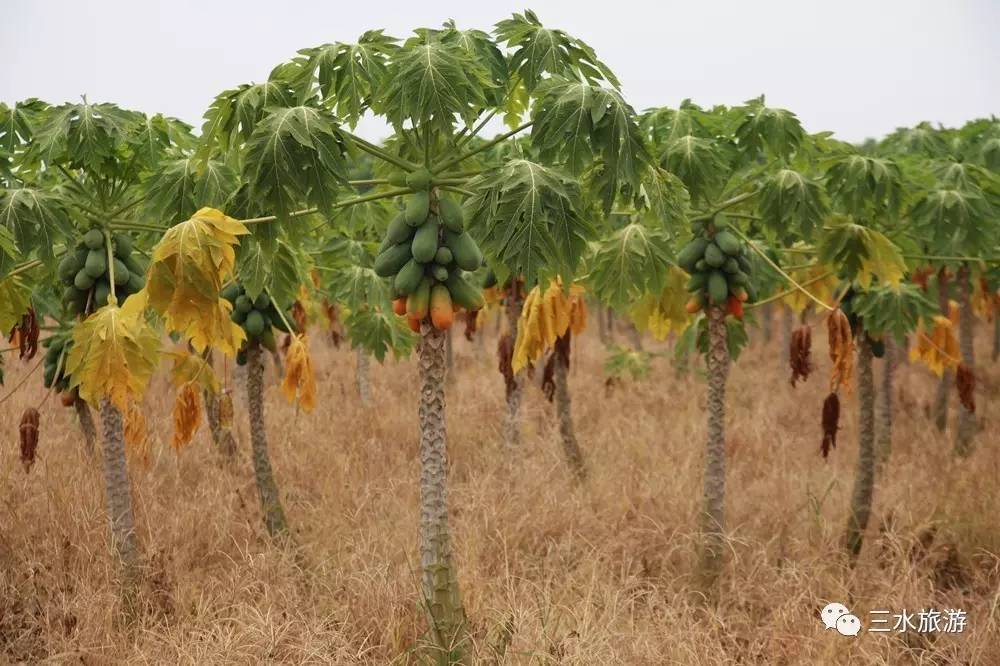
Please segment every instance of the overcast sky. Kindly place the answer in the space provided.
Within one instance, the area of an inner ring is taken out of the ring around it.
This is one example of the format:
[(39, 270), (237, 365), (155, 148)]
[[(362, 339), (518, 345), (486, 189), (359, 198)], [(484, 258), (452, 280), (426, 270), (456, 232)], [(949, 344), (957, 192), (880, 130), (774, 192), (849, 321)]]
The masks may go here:
[[(367, 2), (297, 2), (293, 0), (170, 0), (162, 3), (144, 0), (3, 0), (4, 16), (0, 24), (0, 100), (9, 103), (32, 95), (53, 102), (73, 100), (86, 93), (91, 101), (110, 101), (145, 112), (162, 112), (200, 126), (201, 116), (215, 94), (239, 83), (264, 80), (273, 65), (292, 56), (297, 49), (332, 41), (352, 41), (366, 29), (384, 27), (390, 35), (405, 36), (415, 26), (436, 26), (451, 17), (462, 27), (486, 28), (526, 6), (534, 9), (548, 26), (561, 28), (589, 43), (622, 80), (625, 96), (637, 109), (676, 104), (686, 97), (704, 105), (738, 103), (764, 92), (770, 103), (796, 112), (809, 131), (832, 130), (842, 139), (857, 141), (924, 120), (953, 126), (983, 115), (1000, 114), (1000, 2), (993, 0), (924, 1), (920, 0), (766, 0), (658, 2), (534, 0), (526, 3), (371, 0)], [(369, 138), (381, 138), (385, 127), (369, 120), (358, 131)]]

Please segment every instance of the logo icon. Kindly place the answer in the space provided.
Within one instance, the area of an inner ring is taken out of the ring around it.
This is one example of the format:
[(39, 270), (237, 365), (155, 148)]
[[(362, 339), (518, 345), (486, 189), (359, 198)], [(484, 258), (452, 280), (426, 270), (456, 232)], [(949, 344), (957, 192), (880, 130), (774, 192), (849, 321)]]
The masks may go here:
[(861, 623), (858, 617), (852, 614), (844, 604), (834, 602), (826, 605), (821, 612), (821, 619), (826, 629), (834, 629), (843, 636), (857, 636), (861, 630)]

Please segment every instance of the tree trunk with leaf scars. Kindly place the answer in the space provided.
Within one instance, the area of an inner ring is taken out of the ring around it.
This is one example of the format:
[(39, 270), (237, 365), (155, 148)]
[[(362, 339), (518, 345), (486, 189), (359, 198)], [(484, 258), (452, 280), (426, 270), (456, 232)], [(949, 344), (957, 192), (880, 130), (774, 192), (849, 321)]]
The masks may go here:
[(642, 340), (642, 335), (634, 323), (628, 322), (627, 326), (628, 326), (627, 332), (629, 336), (631, 345), (635, 351), (644, 351)]
[(864, 532), (868, 523), (872, 506), (875, 472), (874, 432), (875, 420), (874, 412), (875, 392), (872, 349), (866, 334), (862, 331), (858, 336), (858, 371), (859, 435), (859, 453), (845, 542), (846, 547), (852, 559), (857, 557), (861, 550)]
[(884, 342), (885, 347), (882, 366), (881, 389), (877, 394), (878, 406), (878, 421), (876, 451), (876, 457), (879, 464), (885, 464), (890, 457), (892, 444), (892, 402), (893, 382), (897, 361), (898, 351), (894, 340), (888, 334)]
[(565, 335), (557, 339), (553, 353), (555, 354), (553, 372), (555, 406), (558, 418), (561, 443), (568, 463), (576, 478), (581, 481), (586, 479), (587, 471), (579, 444), (576, 438), (571, 409), (571, 402), (568, 385), (568, 375), (571, 332), (567, 331)]
[(122, 578), (121, 585), (126, 615), (131, 616), (135, 612), (140, 576), (140, 556), (132, 502), (131, 487), (125, 449), (123, 416), (120, 410), (105, 398), (101, 405), (102, 443), (102, 458), (111, 541), (122, 567)]
[(466, 630), (466, 620), (453, 559), (447, 502), (448, 464), (444, 394), (446, 367), (445, 349), (446, 335), (429, 324), (423, 323), (419, 351), (420, 394), (419, 417), (421, 434), (420, 441), (420, 519), (421, 587), (435, 639), (439, 647), (447, 652), (449, 662), (461, 657)]
[(247, 395), (254, 471), (266, 527), (270, 536), (281, 536), (288, 532), (287, 522), (270, 462), (264, 413), (263, 364), (263, 352), (259, 344), (255, 343), (247, 347)]
[(78, 418), (81, 430), (84, 436), (85, 450), (88, 455), (93, 456), (96, 450), (97, 434), (95, 423), (90, 409), (85, 401), (78, 397), (74, 401), (73, 405)]
[[(958, 271), (958, 293), (960, 309), (959, 336), (959, 344), (962, 366), (974, 373), (974, 337), (973, 333), (974, 319), (970, 293), (971, 289), (969, 270), (964, 266)], [(977, 425), (974, 412), (969, 410), (963, 402), (959, 400), (958, 413), (958, 418), (955, 441), (955, 453), (963, 457), (969, 455), (972, 451), (972, 447)]]
[(356, 384), (359, 397), (363, 406), (367, 406), (370, 402), (371, 389), (370, 386), (370, 360), (367, 354), (363, 348), (359, 346), (356, 351)]
[[(953, 371), (946, 368), (939, 380), (934, 404), (933, 413), (935, 424), (939, 431), (944, 431), (947, 426), (950, 394), (953, 381)], [(942, 268), (938, 274), (938, 300), (941, 316), (949, 317), (949, 299), (946, 269)]]
[[(521, 416), (520, 409), (524, 384), (524, 372), (519, 372), (514, 377), (514, 388), (509, 393), (506, 400), (506, 411), (503, 418), (502, 429), (505, 445), (512, 450), (521, 446)], [(518, 324), (524, 301), (523, 294), (515, 282), (509, 292), (506, 305), (507, 315), (512, 344), (516, 344), (518, 332)]]
[(708, 412), (703, 505), (701, 520), (702, 539), (701, 572), (707, 585), (714, 585), (722, 569), (724, 553), (725, 441), (725, 396), (730, 360), (727, 341), (727, 329), (725, 321), (725, 310), (714, 306), (707, 309), (709, 345), (707, 361), (708, 365), (708, 389), (707, 408)]
[(452, 328), (446, 330), (446, 359), (447, 381), (453, 381), (454, 377), (453, 375), (454, 365), (454, 354)]
[(610, 307), (605, 308), (606, 322), (606, 333), (610, 342), (614, 343), (616, 338), (614, 310)]
[(203, 394), (206, 415), (212, 440), (216, 450), (228, 459), (234, 458), (237, 451), (235, 439), (231, 429), (224, 427), (222, 423), (219, 394), (204, 389)]

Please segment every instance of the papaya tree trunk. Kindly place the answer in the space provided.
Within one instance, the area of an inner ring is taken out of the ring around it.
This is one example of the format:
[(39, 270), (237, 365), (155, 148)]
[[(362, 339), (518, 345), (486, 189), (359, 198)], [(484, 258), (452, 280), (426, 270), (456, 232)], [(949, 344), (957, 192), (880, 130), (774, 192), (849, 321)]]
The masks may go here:
[(140, 574), (140, 556), (132, 502), (131, 487), (125, 449), (123, 414), (106, 398), (101, 405), (102, 443), (102, 458), (111, 541), (122, 567), (122, 577), (121, 586), (126, 614), (130, 616), (135, 612)]
[[(972, 307), (970, 294), (971, 288), (968, 268), (964, 266), (958, 271), (958, 294), (960, 307), (959, 338), (959, 344), (962, 365), (974, 375), (974, 315)], [(960, 456), (968, 456), (972, 451), (974, 438), (977, 427), (975, 413), (968, 408), (963, 401), (959, 401), (958, 420), (955, 441), (955, 452)]]
[(760, 319), (764, 343), (766, 345), (770, 345), (773, 335), (772, 323), (773, 313), (773, 304), (770, 301), (761, 307), (761, 321)]
[(76, 397), (73, 404), (84, 437), (85, 451), (90, 456), (94, 456), (97, 439), (97, 433), (96, 428), (90, 408), (85, 401), (78, 397)]
[(555, 403), (562, 446), (568, 463), (577, 480), (585, 480), (587, 472), (582, 453), (576, 438), (571, 409), (571, 402), (568, 385), (568, 377), (570, 342), (571, 334), (568, 330), (565, 335), (557, 339), (554, 352), (555, 356), (554, 363), (553, 378), (555, 389)]
[(608, 342), (608, 335), (606, 323), (604, 315), (603, 308), (596, 308), (596, 315), (598, 326), (599, 341), (606, 345)]
[(630, 342), (634, 350), (639, 351), (644, 351), (641, 333), (633, 322), (628, 322), (628, 327), (627, 331), (630, 339)]
[(869, 520), (873, 497), (875, 470), (874, 437), (874, 409), (875, 391), (873, 371), (873, 356), (871, 346), (866, 335), (862, 332), (859, 336), (858, 347), (858, 360), (859, 446), (859, 453), (845, 542), (847, 549), (853, 560), (861, 551), (864, 532)]
[(277, 350), (270, 352), (274, 366), (277, 383), (281, 383), (284, 373), (284, 365), (281, 353)]
[(362, 405), (367, 406), (370, 402), (370, 360), (364, 349), (359, 345), (356, 351), (356, 381), (358, 394), (361, 401)]
[(609, 341), (613, 343), (616, 337), (614, 310), (610, 307), (605, 308), (607, 334)]
[(725, 439), (725, 394), (730, 360), (728, 351), (725, 312), (722, 308), (713, 306), (707, 309), (709, 342), (708, 357), (707, 441), (705, 459), (704, 496), (701, 520), (702, 540), (702, 574), (707, 584), (712, 585), (721, 573), (724, 554)]
[(225, 459), (231, 459), (235, 457), (237, 450), (235, 439), (231, 429), (224, 426), (222, 421), (219, 395), (211, 391), (205, 390), (203, 396), (208, 424), (213, 443), (216, 449)]
[(449, 655), (449, 660), (454, 660), (461, 654), (466, 621), (458, 584), (456, 568), (453, 561), (447, 502), (448, 460), (447, 456), (444, 389), (446, 368), (445, 350), (446, 340), (445, 334), (424, 322), (419, 350), (419, 367), (421, 387), (419, 408), (420, 436), (420, 539), (422, 591), (437, 645)]
[[(521, 448), (521, 418), (520, 409), (524, 384), (524, 372), (514, 375), (514, 386), (508, 393), (506, 399), (506, 410), (503, 418), (502, 429), (505, 445), (511, 449)], [(512, 344), (516, 344), (518, 332), (518, 324), (523, 305), (523, 295), (516, 284), (511, 288), (507, 301), (507, 314)]]
[(264, 411), (263, 366), (263, 353), (259, 344), (250, 344), (247, 349), (247, 404), (249, 416), (253, 463), (256, 481), (266, 528), (271, 536), (279, 536), (288, 533), (288, 527), (269, 457)]
[(446, 367), (447, 375), (446, 379), (449, 381), (453, 381), (454, 360), (453, 337), (451, 327), (446, 332)]
[[(946, 368), (939, 380), (933, 410), (933, 417), (938, 431), (944, 431), (947, 426), (950, 394), (953, 381), (953, 372)], [(946, 269), (942, 268), (938, 274), (938, 301), (941, 314), (945, 317), (949, 317), (949, 296)]]
[(876, 451), (877, 462), (881, 465), (886, 463), (890, 457), (892, 444), (892, 405), (893, 383), (898, 354), (895, 342), (891, 337), (887, 335), (884, 342), (884, 350), (881, 389), (877, 394), (878, 406), (878, 421)]

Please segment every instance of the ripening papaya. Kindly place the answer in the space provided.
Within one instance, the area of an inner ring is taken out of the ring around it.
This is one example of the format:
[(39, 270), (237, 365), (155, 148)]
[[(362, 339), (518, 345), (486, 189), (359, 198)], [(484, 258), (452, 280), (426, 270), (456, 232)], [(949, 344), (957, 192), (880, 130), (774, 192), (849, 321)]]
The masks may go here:
[(104, 234), (100, 229), (92, 228), (83, 237), (83, 241), (87, 248), (91, 250), (104, 249)]
[(704, 259), (707, 265), (713, 268), (721, 268), (727, 259), (726, 255), (721, 251), (717, 245), (713, 243), (709, 243), (705, 248)]
[(735, 257), (739, 255), (741, 245), (738, 238), (729, 230), (724, 229), (719, 231), (715, 234), (714, 241), (721, 251), (725, 254), (731, 257)]
[(407, 224), (412, 227), (420, 226), (427, 218), (429, 211), (430, 197), (429, 192), (425, 191), (414, 192), (407, 200), (405, 209), (404, 218)]
[(685, 309), (688, 314), (695, 314), (702, 310), (704, 306), (704, 298), (702, 294), (699, 293), (692, 296), (686, 304)]
[(728, 296), (728, 285), (724, 273), (718, 270), (713, 270), (708, 277), (707, 285), (710, 302), (714, 305), (721, 305), (725, 303)]
[(730, 296), (727, 300), (727, 312), (742, 321), (744, 315), (743, 304), (736, 296)]
[(745, 303), (749, 297), (748, 293), (745, 288), (741, 287), (736, 287), (732, 294), (734, 296), (739, 300)]
[(399, 271), (396, 276), (394, 282), (394, 286), (399, 294), (407, 296), (411, 294), (417, 289), (424, 274), (424, 266), (414, 259), (410, 259)]
[(445, 227), (449, 230), (458, 233), (463, 232), (465, 226), (463, 208), (451, 198), (443, 197), (439, 199), (438, 206), (441, 219)]
[(410, 243), (404, 242), (391, 247), (379, 254), (374, 263), (374, 272), (381, 277), (389, 277), (397, 274), (406, 263), (411, 260), (412, 256)]
[(421, 320), (427, 316), (429, 309), (430, 301), (431, 279), (428, 277), (424, 277), (415, 291), (411, 294), (407, 300), (407, 316)]
[(417, 230), (413, 238), (411, 245), (411, 253), (413, 258), (420, 263), (430, 263), (434, 258), (438, 248), (438, 242), (439, 224), (437, 216), (433, 215), (429, 215), (425, 221)]
[(464, 277), (457, 270), (450, 273), (445, 283), (450, 292), (452, 301), (456, 304), (470, 311), (478, 310), (485, 306), (485, 301), (482, 292), (477, 288), (464, 279)]
[(447, 287), (442, 284), (438, 284), (431, 289), (430, 302), (430, 312), (433, 325), (439, 330), (443, 331), (450, 328), (454, 319), (454, 311), (451, 296)]
[(400, 297), (393, 300), (393, 310), (396, 315), (402, 316), (406, 314), (407, 308), (407, 297)]
[(407, 315), (406, 320), (408, 325), (412, 331), (418, 334), (421, 332), (421, 319), (416, 318), (408, 316)]
[(676, 263), (688, 273), (693, 273), (696, 269), (696, 263), (703, 258), (708, 242), (705, 238), (698, 237), (686, 244), (678, 254)]
[(450, 231), (445, 231), (445, 242), (452, 252), (455, 263), (461, 268), (468, 271), (476, 271), (482, 264), (483, 260), (483, 256), (481, 251), (473, 239), (466, 231), (458, 234)]

